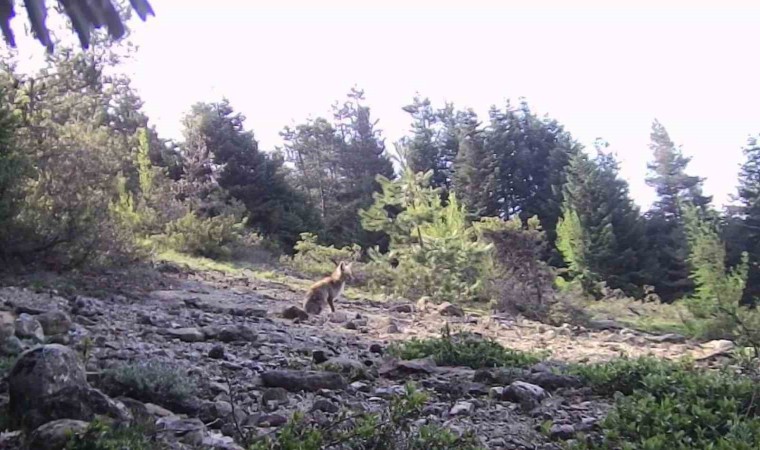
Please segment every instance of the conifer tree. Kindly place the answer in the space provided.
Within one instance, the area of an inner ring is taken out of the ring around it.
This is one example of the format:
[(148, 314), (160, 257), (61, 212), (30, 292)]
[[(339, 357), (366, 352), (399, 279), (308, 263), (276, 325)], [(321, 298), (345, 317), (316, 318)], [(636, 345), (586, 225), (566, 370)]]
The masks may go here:
[(755, 303), (760, 296), (760, 143), (756, 137), (750, 137), (744, 149), (745, 161), (742, 165), (739, 174), (738, 198), (739, 202), (739, 218), (737, 222), (741, 239), (740, 250), (748, 252), (749, 271), (746, 288), (744, 294), (743, 301), (747, 303)]
[(705, 212), (712, 198), (702, 195), (702, 178), (688, 175), (686, 171), (690, 158), (684, 156), (670, 138), (664, 126), (655, 119), (652, 126), (650, 149), (653, 153), (653, 160), (648, 166), (650, 173), (646, 183), (655, 188), (658, 198), (647, 215), (647, 224), (646, 237), (648, 245), (647, 277), (649, 284), (653, 284), (661, 298), (666, 301), (671, 301), (687, 295), (693, 288), (693, 284), (689, 277), (689, 268), (687, 263), (688, 249), (682, 216), (682, 209), (687, 203)]

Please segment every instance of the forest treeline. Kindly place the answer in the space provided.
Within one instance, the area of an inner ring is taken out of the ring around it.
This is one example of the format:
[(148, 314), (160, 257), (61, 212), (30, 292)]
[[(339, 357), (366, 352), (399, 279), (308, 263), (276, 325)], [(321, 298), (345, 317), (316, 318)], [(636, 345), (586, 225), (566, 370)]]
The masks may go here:
[[(283, 146), (269, 151), (260, 148), (244, 116), (227, 101), (194, 104), (183, 120), (183, 140), (164, 140), (143, 111), (141, 99), (126, 76), (118, 74), (119, 54), (111, 44), (101, 43), (88, 52), (63, 49), (49, 56), (45, 66), (35, 74), (21, 74), (10, 57), (4, 58), (0, 84), (0, 253), (5, 266), (40, 265), (61, 269), (130, 262), (161, 246), (215, 258), (230, 257), (254, 241), (290, 255), (311, 244), (353, 250), (359, 259), (376, 261), (385, 256), (394, 269), (404, 262), (399, 246), (414, 244), (430, 253), (429, 239), (460, 239), (470, 244), (500, 220), (541, 236), (524, 250), (536, 253), (539, 263), (558, 269), (563, 278), (578, 281), (589, 295), (600, 296), (614, 288), (630, 296), (657, 295), (666, 302), (695, 295), (700, 286), (694, 263), (699, 247), (696, 229), (707, 229), (720, 238), (713, 251), (722, 254), (724, 268), (746, 265), (746, 288), (742, 287), (744, 300), (750, 302), (760, 290), (760, 146), (754, 136), (746, 142), (744, 162), (738, 176), (735, 206), (717, 211), (702, 191), (703, 179), (689, 172), (689, 161), (658, 121), (652, 123), (647, 183), (657, 192), (657, 201), (645, 212), (632, 201), (627, 183), (620, 177), (618, 163), (602, 141), (586, 150), (557, 120), (536, 114), (525, 101), (493, 106), (485, 118), (451, 104), (434, 105), (425, 97), (416, 97), (402, 109), (409, 114), (410, 132), (389, 149), (361, 89), (354, 89), (332, 107), (332, 116), (315, 118), (282, 130)], [(505, 255), (521, 245), (507, 234), (487, 244)], [(460, 253), (445, 253), (445, 258), (462, 258)], [(455, 218), (462, 224), (438, 226)]]

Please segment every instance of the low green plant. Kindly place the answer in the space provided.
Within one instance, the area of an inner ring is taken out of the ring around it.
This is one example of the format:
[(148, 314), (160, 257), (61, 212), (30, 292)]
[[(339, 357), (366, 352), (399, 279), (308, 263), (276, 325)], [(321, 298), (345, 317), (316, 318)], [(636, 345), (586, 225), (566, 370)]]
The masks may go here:
[(466, 333), (451, 334), (448, 324), (443, 330), (440, 338), (420, 339), (413, 338), (407, 341), (392, 344), (388, 350), (389, 354), (406, 360), (429, 357), (433, 357), (437, 364), (447, 366), (466, 366), (474, 369), (492, 367), (528, 367), (541, 361), (541, 355), (506, 348), (494, 341)]
[(66, 445), (65, 450), (158, 450), (166, 448), (158, 442), (155, 442), (150, 439), (145, 431), (138, 427), (115, 427), (98, 421), (91, 423), (84, 433), (72, 435)]
[(295, 414), (292, 420), (275, 435), (261, 438), (250, 446), (248, 450), (318, 450), (329, 448), (391, 450), (474, 450), (480, 449), (474, 436), (470, 433), (458, 436), (448, 429), (433, 425), (416, 426), (415, 421), (420, 418), (428, 396), (418, 391), (411, 385), (407, 385), (404, 394), (392, 398), (388, 407), (380, 413), (338, 417), (334, 422), (321, 426), (307, 421), (302, 414)]
[(150, 402), (170, 407), (183, 404), (197, 394), (197, 384), (179, 368), (162, 361), (151, 360), (146, 362), (124, 364), (107, 370), (103, 373), (102, 384), (105, 391), (111, 396), (128, 396), (144, 402)]
[(760, 447), (760, 420), (757, 416), (760, 409), (757, 400), (760, 389), (755, 380), (727, 371), (706, 371), (684, 362), (667, 362), (646, 358), (635, 360), (620, 360), (574, 369), (599, 394), (609, 395), (616, 393), (614, 407), (602, 423), (603, 435), (598, 439), (580, 439), (569, 447), (575, 450), (606, 449), (686, 450), (709, 449), (721, 450), (736, 449), (754, 449)]
[(318, 237), (312, 233), (301, 233), (299, 242), (294, 247), (295, 254), (291, 257), (283, 256), (280, 262), (290, 265), (298, 271), (306, 275), (315, 276), (323, 276), (329, 274), (334, 271), (337, 264), (341, 261), (357, 261), (361, 254), (361, 248), (356, 244), (340, 248), (332, 246), (326, 246), (318, 244)]
[(166, 224), (165, 236), (162, 240), (167, 247), (180, 252), (216, 259), (229, 258), (232, 254), (235, 246), (245, 238), (244, 222), (234, 215), (222, 215), (206, 218), (198, 217), (193, 211), (188, 211), (184, 216)]

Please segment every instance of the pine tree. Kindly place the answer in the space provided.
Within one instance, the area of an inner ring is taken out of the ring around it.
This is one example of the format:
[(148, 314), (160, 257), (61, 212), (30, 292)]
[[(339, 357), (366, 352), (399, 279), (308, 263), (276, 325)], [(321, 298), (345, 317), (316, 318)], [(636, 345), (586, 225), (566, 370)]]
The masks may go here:
[(649, 185), (655, 188), (658, 198), (653, 207), (647, 214), (647, 237), (649, 262), (647, 262), (648, 283), (654, 285), (662, 300), (671, 301), (688, 294), (693, 288), (693, 284), (689, 277), (689, 268), (687, 263), (688, 247), (682, 217), (682, 209), (687, 203), (705, 212), (712, 198), (702, 195), (702, 178), (688, 175), (685, 171), (690, 159), (684, 156), (670, 138), (664, 126), (655, 119), (652, 126), (650, 148), (653, 152), (654, 159), (648, 166), (650, 173), (646, 180)]
[(363, 104), (365, 100), (363, 91), (355, 88), (349, 92), (347, 100), (340, 108), (335, 107), (335, 117), (339, 140), (339, 150), (337, 164), (340, 182), (336, 194), (336, 210), (333, 215), (333, 226), (329, 233), (335, 237), (335, 245), (342, 246), (357, 243), (365, 248), (376, 245), (383, 235), (368, 232), (361, 225), (358, 213), (360, 209), (369, 207), (373, 201), (373, 193), (380, 191), (380, 186), (376, 179), (378, 175), (391, 179), (395, 176), (392, 162), (387, 155), (381, 132), (376, 129), (377, 121), (372, 119), (370, 108)]
[[(210, 104), (196, 104), (186, 120), (186, 139), (188, 145), (195, 148), (196, 161), (194, 167), (188, 170), (188, 174), (203, 183), (214, 182), (233, 198), (245, 205), (247, 216), (247, 224), (266, 235), (275, 237), (288, 248), (292, 248), (301, 232), (315, 229), (315, 217), (307, 201), (286, 183), (282, 159), (276, 155), (270, 156), (260, 151), (252, 132), (245, 130), (243, 124), (245, 116), (235, 112), (226, 99), (221, 102)], [(211, 204), (214, 208), (220, 204), (217, 190), (213, 190), (215, 202)], [(211, 216), (221, 212), (217, 210), (210, 210), (206, 213)]]
[[(540, 219), (542, 227), (546, 232), (549, 248), (553, 250), (556, 236), (556, 226), (561, 213), (562, 195), (561, 188), (565, 181), (565, 170), (571, 158), (580, 151), (580, 147), (557, 121), (548, 118), (540, 119), (532, 112), (526, 102), (521, 102), (520, 106), (514, 110), (508, 102), (504, 111), (494, 107), (489, 111), (490, 123), (485, 132), (485, 152), (492, 157), (496, 176), (494, 193), (491, 197), (489, 209), (495, 211), (503, 218), (520, 217), (523, 222), (536, 214)], [(559, 264), (561, 258), (555, 252), (548, 256), (554, 264)]]
[(432, 171), (431, 186), (440, 190), (444, 203), (452, 187), (454, 176), (454, 165), (460, 143), (459, 134), (458, 113), (450, 102), (436, 112), (427, 98), (415, 97), (412, 104), (402, 108), (413, 117), (412, 130), (412, 136), (406, 140), (405, 144), (408, 148), (409, 166), (414, 172), (423, 172)]
[(453, 183), (453, 188), (457, 195), (468, 208), (470, 212), (482, 217), (497, 216), (498, 212), (493, 198), (495, 187), (496, 175), (493, 155), (489, 154), (485, 148), (484, 135), (476, 115), (472, 110), (457, 113), (457, 126), (459, 147), (454, 164)]
[[(575, 154), (567, 170), (567, 181), (563, 188), (563, 217), (567, 212), (578, 216), (578, 225), (582, 230), (577, 238), (583, 240), (583, 244), (578, 244), (583, 251), (578, 250), (573, 253), (582, 255), (578, 263), (572, 258), (568, 259), (566, 250), (562, 252), (571, 269), (594, 281), (605, 281), (609, 287), (622, 289), (630, 295), (639, 294), (637, 286), (642, 284), (639, 253), (642, 245), (643, 232), (639, 212), (629, 195), (627, 183), (618, 177), (618, 163), (613, 156), (597, 147), (597, 156), (593, 160), (583, 153)], [(558, 239), (558, 247), (567, 246)], [(573, 268), (573, 263), (581, 269)]]
[(747, 303), (755, 303), (760, 296), (760, 144), (757, 137), (750, 137), (744, 149), (745, 161), (740, 169), (738, 194), (739, 206), (739, 219), (738, 224), (740, 228), (741, 243), (739, 249), (747, 252), (749, 260), (749, 273), (743, 301)]

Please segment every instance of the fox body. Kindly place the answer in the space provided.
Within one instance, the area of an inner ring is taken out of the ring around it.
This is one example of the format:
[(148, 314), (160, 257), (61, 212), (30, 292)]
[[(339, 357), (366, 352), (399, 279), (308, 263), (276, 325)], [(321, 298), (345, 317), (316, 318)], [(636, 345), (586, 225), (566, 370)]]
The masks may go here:
[(335, 312), (334, 302), (342, 293), (344, 289), (346, 281), (352, 279), (351, 264), (344, 262), (340, 262), (332, 274), (313, 284), (310, 288), (306, 296), (304, 303), (304, 310), (310, 314), (319, 315), (327, 302), (332, 312)]

